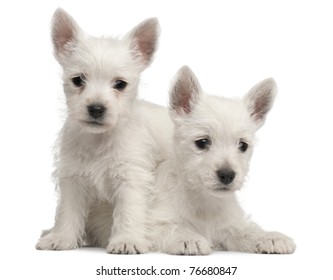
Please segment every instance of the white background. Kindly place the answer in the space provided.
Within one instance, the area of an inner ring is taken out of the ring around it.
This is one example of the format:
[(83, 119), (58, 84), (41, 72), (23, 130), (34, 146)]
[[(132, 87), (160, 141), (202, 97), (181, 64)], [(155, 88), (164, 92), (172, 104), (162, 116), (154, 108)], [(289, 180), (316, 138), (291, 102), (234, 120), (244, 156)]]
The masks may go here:
[[(179, 277), (166, 277), (165, 279), (197, 279), (189, 275), (189, 266), (238, 266), (238, 271), (231, 279), (300, 279), (307, 276), (317, 279), (329, 279), (332, 275), (332, 175), (333, 139), (332, 135), (333, 107), (333, 5), (328, 1), (214, 1), (210, 0), (190, 1), (129, 1), (125, 0), (93, 1), (19, 1), (11, 0), (0, 4), (0, 82), (0, 120), (1, 130), (0, 161), (1, 165), (0, 206), (1, 262), (0, 279), (95, 279), (108, 278), (94, 275), (99, 266), (129, 268), (136, 267), (177, 268), (188, 270)], [(238, 98), (259, 81), (270, 76), (275, 78), (279, 87), (278, 97), (264, 127), (260, 130), (248, 180), (240, 196), (245, 208), (255, 221), (268, 230), (278, 230), (293, 237), (298, 247), (294, 255), (259, 255), (225, 252), (217, 252), (207, 257), (180, 257), (154, 253), (135, 256), (107, 255), (103, 249), (83, 249), (60, 252), (36, 251), (34, 247), (41, 230), (52, 226), (56, 204), (56, 196), (50, 175), (52, 171), (52, 145), (62, 124), (64, 109), (60, 67), (53, 58), (50, 40), (50, 20), (55, 9), (60, 6), (68, 11), (85, 31), (93, 35), (121, 35), (146, 18), (155, 16), (159, 18), (162, 29), (159, 51), (153, 64), (142, 76), (140, 97), (167, 106), (169, 81), (180, 66), (187, 64), (195, 71), (206, 93)], [(112, 279), (132, 279), (128, 277), (114, 277)], [(219, 279), (207, 275), (204, 279)], [(136, 279), (145, 279), (148, 277), (132, 277)]]

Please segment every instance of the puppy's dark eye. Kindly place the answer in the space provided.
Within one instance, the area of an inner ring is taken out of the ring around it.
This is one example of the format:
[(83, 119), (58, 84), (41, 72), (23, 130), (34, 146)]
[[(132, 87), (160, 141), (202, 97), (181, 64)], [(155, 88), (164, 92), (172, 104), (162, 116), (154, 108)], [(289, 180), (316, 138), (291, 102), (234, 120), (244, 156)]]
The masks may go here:
[(73, 84), (77, 87), (81, 87), (85, 85), (85, 76), (83, 75), (79, 75), (81, 76), (76, 76), (71, 79)]
[(238, 145), (238, 149), (242, 152), (245, 153), (248, 148), (248, 144), (246, 142), (242, 141), (240, 141)]
[(116, 80), (114, 84), (113, 88), (119, 91), (121, 91), (125, 89), (127, 85), (127, 82), (126, 82), (122, 80)]
[(197, 148), (201, 150), (208, 149), (208, 148), (211, 144), (211, 140), (206, 138), (202, 138), (204, 139), (199, 139), (195, 141), (195, 144)]

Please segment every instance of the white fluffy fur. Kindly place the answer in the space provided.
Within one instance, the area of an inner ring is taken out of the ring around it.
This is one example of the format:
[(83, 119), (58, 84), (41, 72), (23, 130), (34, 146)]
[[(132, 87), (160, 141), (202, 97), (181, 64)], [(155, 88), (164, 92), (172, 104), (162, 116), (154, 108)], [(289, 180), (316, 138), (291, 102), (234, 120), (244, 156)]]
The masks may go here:
[[(61, 250), (72, 249), (82, 245), (86, 239), (92, 245), (107, 247), (108, 253), (143, 253), (151, 249), (152, 244), (145, 237), (147, 231), (143, 222), (146, 218), (147, 198), (154, 181), (153, 171), (158, 163), (165, 158), (165, 132), (164, 125), (170, 122), (165, 109), (149, 103), (136, 100), (140, 74), (151, 62), (156, 47), (159, 34), (159, 27), (156, 19), (148, 19), (133, 29), (123, 39), (97, 38), (86, 35), (65, 11), (58, 9), (54, 14), (52, 28), (52, 37), (56, 58), (63, 68), (63, 79), (68, 111), (68, 116), (60, 135), (55, 175), (60, 193), (54, 227), (43, 233), (36, 246), (37, 249), (48, 250)], [(100, 221), (94, 221), (93, 209), (107, 205), (104, 228), (96, 235), (94, 225)], [(107, 110), (101, 120), (92, 120), (88, 113), (87, 106), (101, 103)], [(120, 79), (127, 82), (127, 87), (123, 90), (115, 90), (115, 82)], [(79, 87), (74, 85), (72, 78), (78, 76), (84, 77), (84, 86)]]
[[(276, 85), (273, 79), (267, 79), (253, 87), (243, 99), (233, 100), (220, 97), (204, 95), (197, 79), (188, 67), (184, 67), (178, 72), (170, 94), (170, 114), (174, 124), (174, 140), (170, 149), (170, 155), (168, 160), (158, 166), (156, 180), (156, 188), (153, 200), (152, 215), (155, 223), (152, 239), (156, 240), (158, 250), (172, 254), (184, 254), (188, 255), (207, 254), (214, 250), (226, 250), (256, 253), (292, 253), (296, 247), (289, 237), (277, 232), (266, 232), (257, 225), (247, 219), (236, 198), (235, 191), (241, 188), (248, 169), (249, 163), (252, 153), (255, 132), (264, 122), (267, 113), (272, 106), (276, 91)], [(224, 168), (233, 169), (237, 175), (231, 184), (225, 185), (218, 178), (217, 171)], [(207, 149), (199, 150), (194, 141), (207, 137), (211, 142)], [(244, 153), (239, 150), (240, 140), (248, 143), (248, 148)]]
[[(136, 100), (140, 74), (151, 62), (155, 51), (159, 32), (157, 19), (149, 19), (133, 29), (123, 39), (97, 38), (86, 35), (66, 12), (58, 8), (53, 18), (52, 35), (56, 58), (63, 68), (63, 79), (68, 111), (68, 116), (60, 135), (55, 175), (60, 193), (54, 228), (44, 232), (36, 245), (36, 249), (62, 250), (75, 248), (83, 244), (106, 247), (109, 253), (140, 253), (157, 250), (173, 254), (208, 254), (213, 249), (231, 250), (258, 253), (292, 253), (296, 247), (290, 238), (278, 232), (266, 232), (246, 218), (236, 199), (235, 191), (241, 188), (247, 172), (253, 149), (255, 131), (262, 126), (274, 100), (276, 89), (275, 80), (267, 79), (253, 87), (243, 99), (235, 100), (203, 95), (199, 82), (188, 66), (178, 72), (170, 94), (170, 115), (174, 125), (174, 134), (172, 139), (172, 124), (165, 109), (149, 103)], [(106, 109), (102, 119), (93, 120), (87, 107), (95, 104), (103, 105)], [(216, 173), (225, 169), (235, 171), (235, 178), (228, 185), (220, 180)], [(209, 139), (210, 143), (205, 149), (199, 149), (194, 142), (200, 139)], [(84, 77), (83, 86), (74, 86), (73, 77)], [(126, 81), (127, 85), (123, 90), (114, 88), (118, 80)], [(248, 150), (241, 152), (239, 142), (247, 142)]]

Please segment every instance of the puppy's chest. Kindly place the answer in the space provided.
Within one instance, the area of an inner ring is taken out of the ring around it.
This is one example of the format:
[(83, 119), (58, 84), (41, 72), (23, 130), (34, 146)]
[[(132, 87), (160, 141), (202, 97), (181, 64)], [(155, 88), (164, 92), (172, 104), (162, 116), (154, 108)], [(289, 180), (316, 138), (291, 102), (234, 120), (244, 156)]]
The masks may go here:
[(205, 209), (199, 208), (198, 210), (193, 213), (192, 220), (192, 224), (198, 232), (205, 236), (209, 239), (211, 240), (215, 239), (216, 236), (220, 230), (224, 223), (226, 223), (226, 219), (224, 213), (217, 210), (218, 209), (213, 209), (209, 207)]
[(59, 176), (76, 176), (85, 177), (89, 184), (95, 187), (101, 191), (105, 189), (107, 184), (110, 189), (111, 182), (112, 182), (111, 178), (115, 178), (117, 173), (117, 165), (120, 161), (117, 156), (117, 153), (114, 152), (114, 148), (109, 146), (103, 147), (81, 147), (77, 146), (75, 150), (64, 152), (60, 155), (60, 159), (57, 172)]
[(214, 231), (214, 229), (216, 226), (219, 220), (217, 216), (215, 215), (213, 216), (208, 213), (196, 213), (196, 214), (193, 218), (193, 222), (197, 230), (198, 230), (206, 235), (208, 233)]

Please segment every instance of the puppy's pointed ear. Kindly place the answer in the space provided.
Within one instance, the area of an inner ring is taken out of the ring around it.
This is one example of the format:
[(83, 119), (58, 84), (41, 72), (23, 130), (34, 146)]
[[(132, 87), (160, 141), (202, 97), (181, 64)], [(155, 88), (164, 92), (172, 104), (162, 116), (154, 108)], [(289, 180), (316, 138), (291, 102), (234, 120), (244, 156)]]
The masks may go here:
[(83, 33), (78, 25), (75, 21), (67, 12), (60, 8), (58, 8), (55, 12), (53, 16), (52, 23), (52, 33), (51, 33), (54, 50), (56, 58), (60, 61), (62, 57), (69, 53), (72, 47), (77, 44), (78, 40), (82, 33)]
[(160, 32), (160, 28), (159, 23), (157, 18), (151, 18), (142, 22), (131, 30), (125, 37), (129, 41), (130, 48), (133, 52), (134, 56), (139, 58), (145, 68), (150, 65), (153, 59), (153, 56), (157, 48), (158, 44), (158, 40)]
[(188, 66), (184, 66), (179, 69), (176, 75), (172, 86), (170, 92), (170, 109), (171, 113), (180, 116), (185, 116), (190, 114), (195, 106), (198, 102), (200, 97), (201, 92), (201, 88), (198, 79), (192, 71)]
[(260, 82), (253, 87), (245, 97), (246, 105), (252, 120), (257, 124), (258, 128), (264, 124), (267, 113), (269, 112), (273, 105), (274, 100), (277, 92), (277, 87), (276, 83), (273, 78), (269, 78)]

